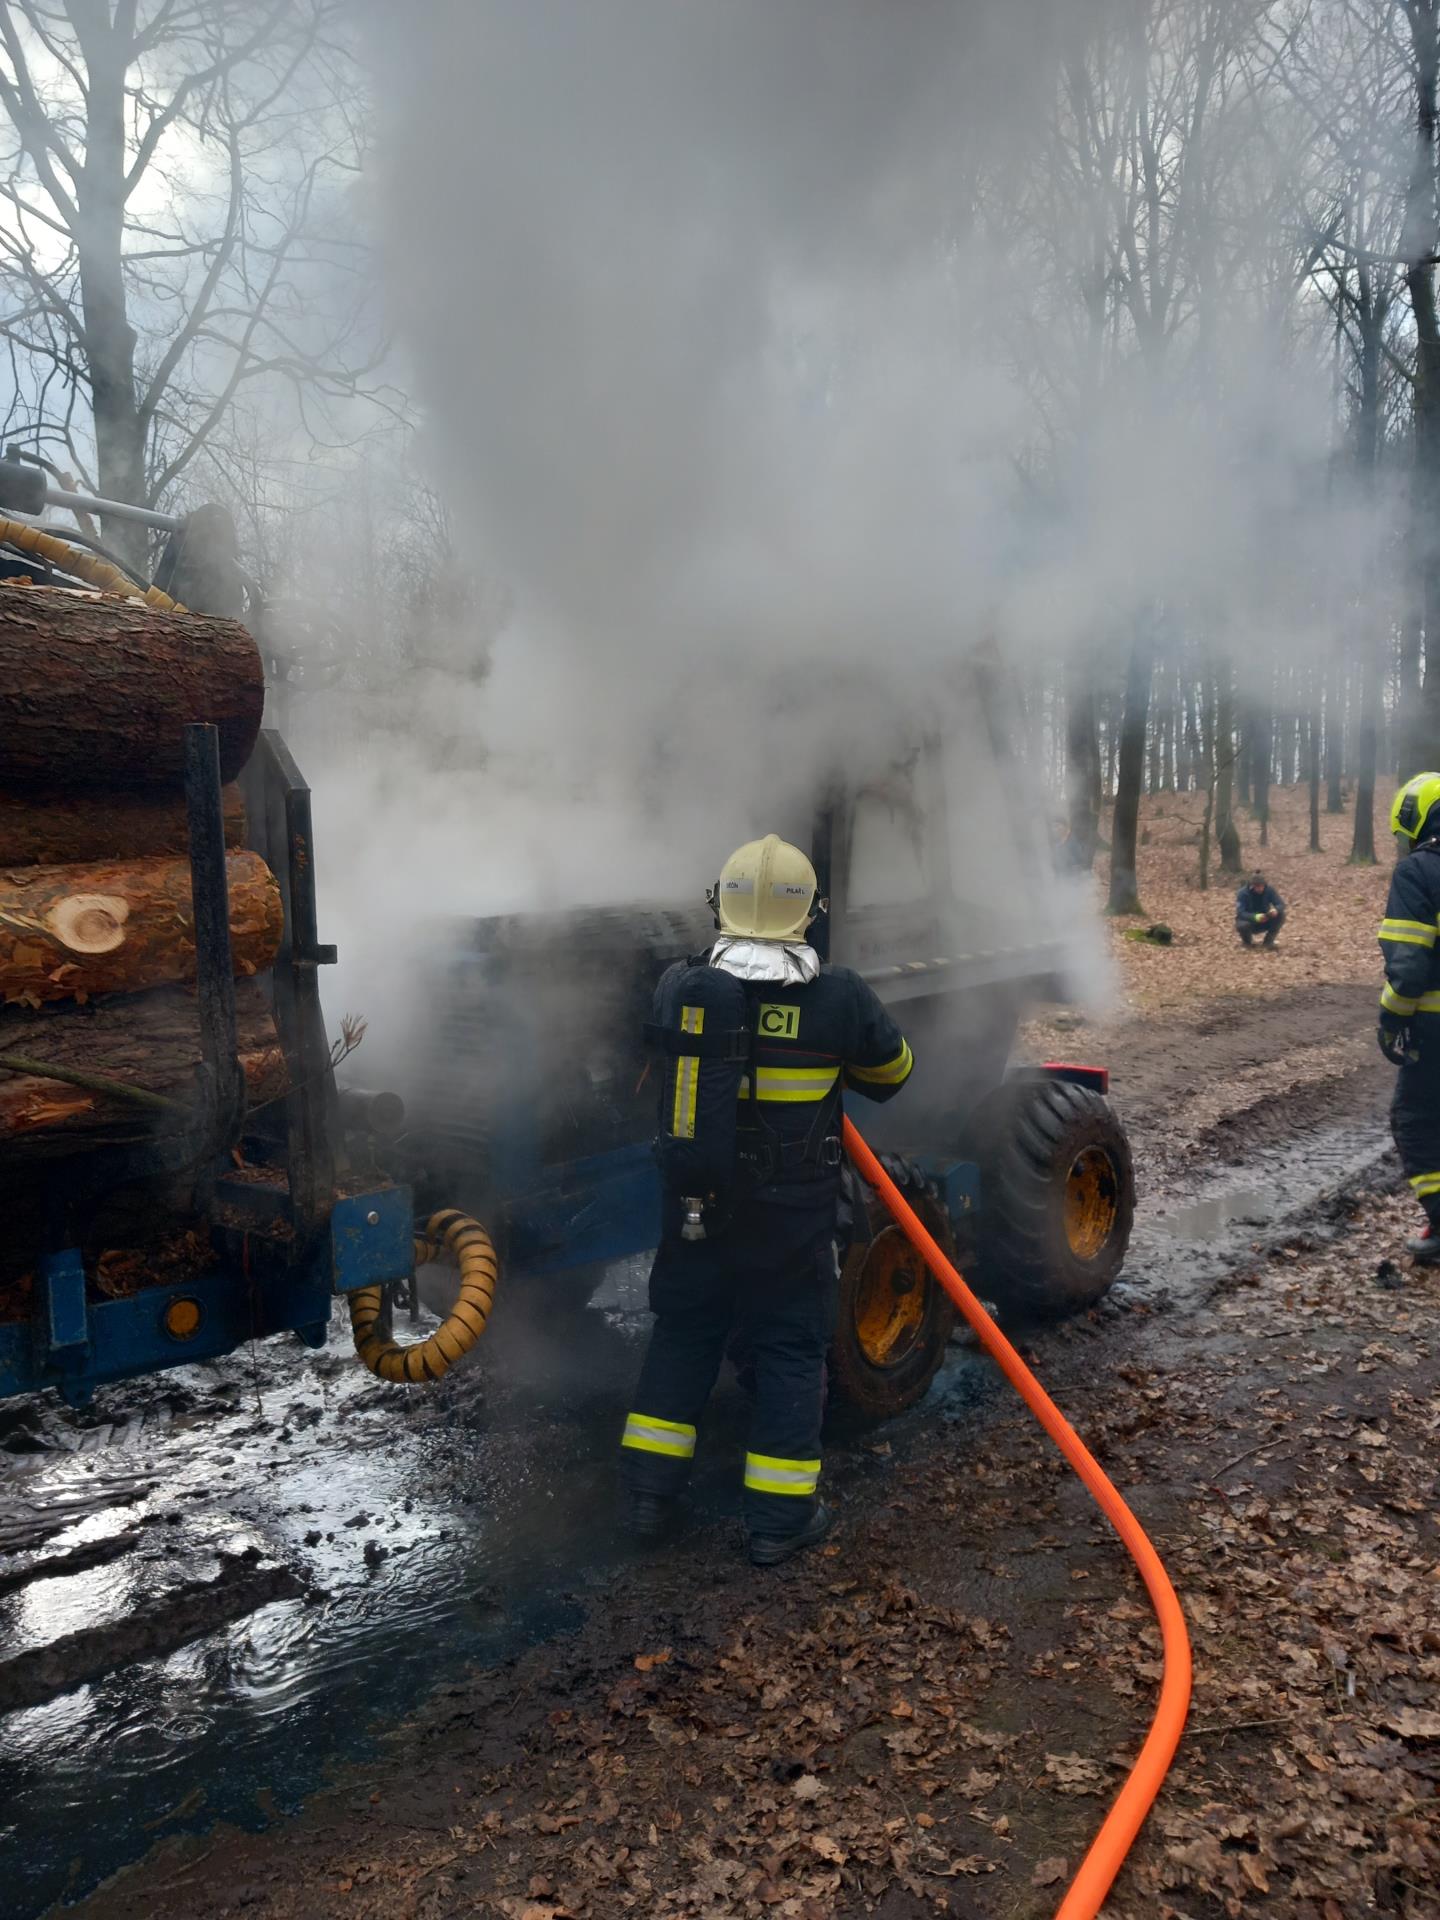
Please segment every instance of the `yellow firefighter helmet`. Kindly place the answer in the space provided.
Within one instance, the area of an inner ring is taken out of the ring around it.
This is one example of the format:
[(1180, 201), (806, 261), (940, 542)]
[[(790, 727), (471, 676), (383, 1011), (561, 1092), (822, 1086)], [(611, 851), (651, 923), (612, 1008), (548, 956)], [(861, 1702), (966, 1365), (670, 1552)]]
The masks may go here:
[(1431, 812), (1440, 802), (1440, 773), (1424, 772), (1413, 777), (1397, 792), (1391, 810), (1390, 822), (1392, 835), (1402, 837), (1413, 845), (1417, 840)]
[(800, 849), (772, 834), (740, 846), (726, 861), (710, 899), (723, 932), (736, 937), (782, 942), (802, 939), (817, 910), (818, 881), (812, 862)]

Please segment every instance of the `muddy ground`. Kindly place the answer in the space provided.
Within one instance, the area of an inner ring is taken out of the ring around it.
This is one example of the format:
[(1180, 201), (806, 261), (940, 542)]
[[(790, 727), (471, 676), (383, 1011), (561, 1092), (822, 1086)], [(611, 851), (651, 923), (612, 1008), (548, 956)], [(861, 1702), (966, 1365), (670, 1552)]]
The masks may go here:
[[(478, 1366), (427, 1396), (380, 1387), (343, 1356), (280, 1347), (112, 1394), (88, 1417), (32, 1403), (7, 1410), (0, 1541), (0, 1791), (12, 1912), (77, 1898), (85, 1915), (614, 1915), (1048, 1915), (1144, 1729), (1156, 1678), (1154, 1633), (1124, 1556), (982, 1361), (958, 1346), (925, 1406), (884, 1432), (834, 1447), (826, 1476), (843, 1525), (823, 1556), (765, 1576), (740, 1558), (734, 1466), (744, 1409), (733, 1389), (718, 1395), (690, 1527), (658, 1556), (640, 1560), (615, 1539), (610, 1453), (645, 1325), (641, 1276), (629, 1271), (563, 1329), (511, 1304)], [(1339, 981), (1145, 1011), (1098, 1032), (1067, 1022), (1029, 1036), (1036, 1051), (1102, 1051), (1137, 1146), (1142, 1201), (1128, 1274), (1100, 1314), (1030, 1340), (1034, 1361), (1155, 1533), (1189, 1606), (1200, 1668), (1194, 1730), (1160, 1811), (1108, 1911), (1117, 1920), (1264, 1910), (1310, 1920), (1432, 1913), (1436, 1655), (1432, 1329), (1440, 1288), (1396, 1263), (1404, 1205), (1389, 1199), (1383, 1111), (1391, 1076), (1372, 1045), (1374, 987)]]

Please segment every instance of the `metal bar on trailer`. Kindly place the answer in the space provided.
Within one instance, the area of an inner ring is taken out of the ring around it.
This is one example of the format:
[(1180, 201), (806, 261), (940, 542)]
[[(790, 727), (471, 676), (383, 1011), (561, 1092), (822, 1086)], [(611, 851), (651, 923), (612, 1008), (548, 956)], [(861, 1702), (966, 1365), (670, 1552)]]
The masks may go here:
[(44, 498), (47, 505), (61, 507), (76, 513), (133, 521), (167, 532), (178, 531), (184, 524), (184, 518), (120, 502), (54, 487), (45, 487)]
[(300, 1245), (326, 1222), (333, 1197), (334, 1175), (333, 1141), (336, 1135), (335, 1085), (319, 990), (317, 967), (334, 961), (334, 948), (319, 944), (309, 788), (278, 731), (263, 730), (259, 747), (265, 753), (266, 855), (281, 887), (285, 908), (285, 934), (274, 972), (276, 1018), (292, 1071), (292, 1089), (287, 1101), (287, 1163), (294, 1223)]
[[(214, 1126), (214, 1139), (206, 1144), (215, 1155), (233, 1140), (244, 1109), (243, 1075), (238, 1058), (235, 991), (229, 917), (227, 858), (217, 728), (209, 724), (188, 724), (185, 729), (185, 785), (189, 841), (198, 1010), (202, 1053), (212, 1104), (206, 1121)], [(213, 1176), (203, 1167), (197, 1175), (202, 1181)]]

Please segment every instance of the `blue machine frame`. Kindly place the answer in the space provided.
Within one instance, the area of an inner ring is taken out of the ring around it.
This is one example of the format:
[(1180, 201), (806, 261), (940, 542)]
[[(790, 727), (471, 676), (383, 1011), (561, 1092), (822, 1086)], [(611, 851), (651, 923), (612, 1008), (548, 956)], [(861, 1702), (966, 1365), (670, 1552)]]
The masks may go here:
[(97, 1386), (223, 1355), (255, 1338), (292, 1331), (310, 1348), (325, 1345), (334, 1297), (360, 1287), (403, 1279), (410, 1274), (413, 1233), (411, 1195), (407, 1188), (390, 1187), (343, 1198), (333, 1208), (328, 1234), (298, 1266), (270, 1258), (268, 1247), (241, 1233), (216, 1268), (171, 1285), (146, 1288), (129, 1297), (93, 1304), (87, 1301), (85, 1276), (78, 1249), (64, 1248), (41, 1262), (31, 1320), (0, 1326), (0, 1397), (54, 1388), (72, 1405), (85, 1405)]
[[(517, 1275), (537, 1277), (628, 1258), (652, 1251), (660, 1240), (661, 1188), (651, 1146), (638, 1143), (566, 1163), (545, 1187), (532, 1186), (533, 1166), (511, 1149), (503, 1164), (504, 1187), (514, 1197), (504, 1200), (497, 1223), (508, 1267)], [(951, 1157), (906, 1155), (907, 1164), (917, 1172), (948, 1219), (956, 1238), (963, 1242), (982, 1206), (981, 1171), (973, 1161)], [(1010, 1077), (1059, 1079), (1107, 1094), (1110, 1076), (1103, 1068), (1048, 1062), (1042, 1067), (1020, 1069)]]
[[(637, 1144), (566, 1164), (562, 1182), (526, 1192), (505, 1203), (499, 1223), (507, 1265), (518, 1275), (538, 1277), (649, 1253), (656, 1247), (660, 1236), (661, 1188), (651, 1147)], [(979, 1167), (969, 1161), (910, 1156), (907, 1162), (919, 1172), (959, 1234), (979, 1206), (980, 1186)]]

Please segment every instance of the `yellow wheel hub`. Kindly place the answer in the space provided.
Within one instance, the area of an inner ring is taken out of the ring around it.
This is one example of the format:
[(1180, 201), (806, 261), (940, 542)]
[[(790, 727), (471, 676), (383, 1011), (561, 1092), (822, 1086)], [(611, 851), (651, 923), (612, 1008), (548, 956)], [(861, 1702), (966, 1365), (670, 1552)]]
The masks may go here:
[(877, 1234), (868, 1249), (855, 1292), (854, 1313), (857, 1339), (866, 1360), (878, 1368), (897, 1366), (916, 1347), (924, 1321), (928, 1278), (922, 1262), (899, 1227), (889, 1225)]
[(1097, 1146), (1087, 1148), (1074, 1160), (1067, 1177), (1064, 1197), (1066, 1238), (1071, 1251), (1078, 1259), (1091, 1260), (1098, 1256), (1115, 1228), (1119, 1211), (1119, 1185), (1111, 1158), (1105, 1149)]

